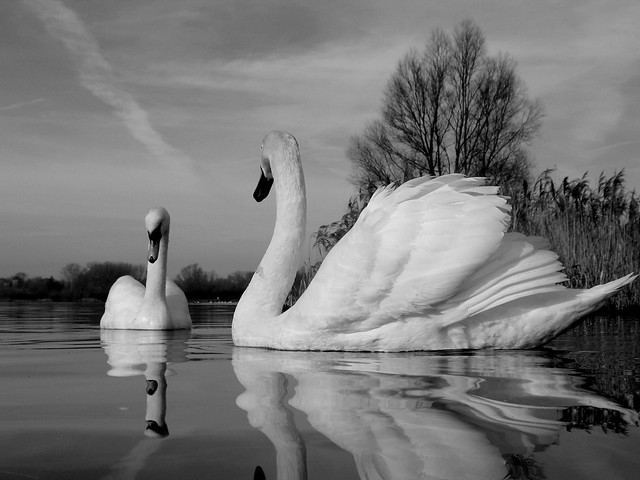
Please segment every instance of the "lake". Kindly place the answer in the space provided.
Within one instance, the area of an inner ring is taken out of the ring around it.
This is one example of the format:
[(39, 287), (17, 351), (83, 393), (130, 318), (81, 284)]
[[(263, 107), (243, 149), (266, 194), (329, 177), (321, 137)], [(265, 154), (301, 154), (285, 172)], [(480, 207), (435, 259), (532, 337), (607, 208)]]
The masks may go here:
[(284, 352), (233, 347), (230, 329), (233, 305), (190, 304), (194, 326), (190, 332), (101, 331), (98, 326), (104, 305), (89, 303), (0, 303), (0, 479), (252, 479), (258, 464), (269, 479), (564, 479), (633, 479), (640, 470), (640, 318), (591, 317), (544, 348), (531, 351), (369, 354), (365, 353)]

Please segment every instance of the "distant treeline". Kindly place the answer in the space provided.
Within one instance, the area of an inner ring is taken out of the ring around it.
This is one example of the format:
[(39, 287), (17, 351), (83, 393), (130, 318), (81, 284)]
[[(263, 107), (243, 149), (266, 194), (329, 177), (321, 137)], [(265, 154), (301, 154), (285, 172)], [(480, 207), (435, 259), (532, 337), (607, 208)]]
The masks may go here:
[[(130, 275), (143, 283), (145, 282), (146, 268), (142, 265), (133, 265), (128, 263), (106, 262), (91, 262), (84, 267), (74, 263), (66, 265), (62, 270), (60, 279), (49, 277), (30, 277), (24, 273), (19, 273), (7, 278), (0, 278), (0, 300), (38, 300), (67, 301), (106, 300), (110, 288), (116, 279), (124, 275)], [(198, 264), (192, 264), (182, 269), (174, 280), (184, 291), (189, 301), (238, 301), (250, 280), (253, 272), (235, 272), (226, 277), (220, 277), (213, 272), (206, 273)]]

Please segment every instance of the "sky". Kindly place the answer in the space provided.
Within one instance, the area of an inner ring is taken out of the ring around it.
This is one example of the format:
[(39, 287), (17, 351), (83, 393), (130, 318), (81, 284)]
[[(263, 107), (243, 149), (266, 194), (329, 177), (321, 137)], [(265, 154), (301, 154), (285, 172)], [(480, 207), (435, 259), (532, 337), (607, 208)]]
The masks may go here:
[(308, 194), (308, 234), (341, 217), (353, 188), (347, 180), (351, 169), (345, 153), (350, 137), (361, 133), (366, 122), (379, 117), (383, 90), (401, 57), (413, 48), (422, 49), (436, 27), (450, 32), (464, 19), (472, 19), (485, 34), (489, 54), (508, 53), (518, 62), (517, 72), (528, 88), (529, 96), (541, 100), (545, 114), (539, 136), (529, 146), (535, 173), (555, 167), (557, 177), (577, 178), (588, 171), (593, 186), (601, 171), (610, 176), (624, 167), (628, 189), (640, 189), (640, 84), (640, 3), (636, 0), (543, 0), (532, 2), (505, 0), (185, 0), (9, 0), (0, 3), (0, 278), (23, 272), (31, 276), (60, 276), (65, 264), (111, 261), (145, 264), (147, 241), (143, 218), (150, 207), (162, 205), (171, 213), (169, 275), (192, 263), (223, 276), (237, 270), (255, 270), (271, 236), (276, 211), (273, 196), (258, 205), (251, 197), (259, 176), (260, 141), (274, 128), (294, 133), (300, 145)]

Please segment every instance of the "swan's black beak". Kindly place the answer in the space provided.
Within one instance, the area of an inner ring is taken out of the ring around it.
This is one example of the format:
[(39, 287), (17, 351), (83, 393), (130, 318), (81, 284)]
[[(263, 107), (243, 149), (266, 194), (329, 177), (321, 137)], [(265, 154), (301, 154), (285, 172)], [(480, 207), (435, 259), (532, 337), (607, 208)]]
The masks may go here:
[(159, 252), (159, 248), (160, 240), (162, 235), (161, 230), (159, 225), (153, 232), (148, 233), (149, 238), (148, 259), (148, 263), (153, 263), (157, 260)]
[(152, 420), (145, 420), (147, 425), (145, 431), (145, 436), (159, 438), (165, 437), (169, 435), (168, 426), (165, 424), (160, 426), (156, 421)]
[(265, 199), (268, 195), (273, 184), (273, 178), (267, 178), (264, 173), (261, 167), (261, 176), (257, 186), (253, 194), (253, 198), (258, 202), (260, 202)]

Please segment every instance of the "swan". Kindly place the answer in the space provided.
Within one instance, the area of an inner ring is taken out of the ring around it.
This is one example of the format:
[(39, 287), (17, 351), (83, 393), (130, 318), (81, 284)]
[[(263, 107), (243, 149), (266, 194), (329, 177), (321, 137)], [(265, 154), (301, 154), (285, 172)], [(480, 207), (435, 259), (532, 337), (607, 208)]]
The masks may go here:
[(100, 323), (101, 328), (111, 329), (160, 330), (191, 329), (191, 320), (186, 297), (182, 290), (172, 281), (166, 278), (170, 220), (168, 211), (160, 206), (149, 210), (145, 220), (149, 241), (146, 287), (129, 275), (118, 278), (110, 288), (105, 306), (105, 310)]
[(571, 326), (576, 320), (601, 306), (602, 302), (621, 287), (632, 282), (637, 275), (630, 274), (608, 283), (583, 290), (569, 289), (559, 284), (566, 279), (557, 256), (544, 239), (506, 232), (510, 217), (510, 207), (494, 186), (485, 186), (483, 179), (454, 174), (433, 178), (427, 176), (411, 180), (397, 187), (391, 185), (377, 190), (353, 227), (331, 250), (305, 292), (291, 308), (282, 313), (282, 306), (294, 280), (306, 226), (306, 194), (298, 143), (289, 132), (273, 131), (262, 142), (261, 177), (253, 196), (258, 201), (263, 200), (274, 185), (277, 205), (275, 226), (270, 244), (235, 310), (232, 327), (234, 345), (289, 350), (391, 351), (461, 349), (520, 349), (540, 346)]

